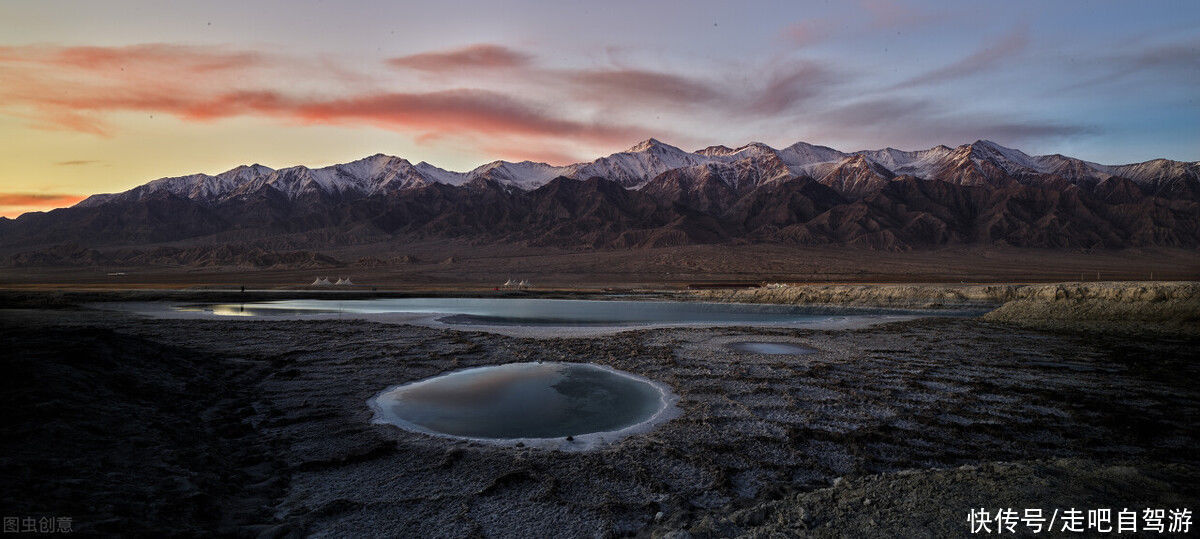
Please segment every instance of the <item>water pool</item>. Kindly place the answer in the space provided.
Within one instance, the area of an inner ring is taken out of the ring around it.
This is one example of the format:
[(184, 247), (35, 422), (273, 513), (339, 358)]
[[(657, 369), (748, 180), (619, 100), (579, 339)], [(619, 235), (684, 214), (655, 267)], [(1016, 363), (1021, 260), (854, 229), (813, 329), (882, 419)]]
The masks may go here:
[(631, 374), (594, 364), (545, 362), (541, 363), (517, 363), (473, 368), (449, 373), (387, 389), (369, 401), (377, 422), (395, 425), (407, 430), (444, 436), (516, 443), (552, 439), (587, 445), (601, 438), (611, 441), (661, 417), (674, 400), (667, 387)]

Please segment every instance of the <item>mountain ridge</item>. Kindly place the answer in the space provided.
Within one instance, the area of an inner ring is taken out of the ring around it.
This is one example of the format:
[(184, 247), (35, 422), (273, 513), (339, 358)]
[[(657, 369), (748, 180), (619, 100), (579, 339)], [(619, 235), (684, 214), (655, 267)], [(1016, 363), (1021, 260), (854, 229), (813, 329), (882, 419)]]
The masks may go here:
[[(558, 167), (543, 163), (495, 161), (464, 173), (382, 154), (321, 168), (244, 165), (216, 175), (192, 175), (159, 179), (118, 194), (96, 195), (72, 207), (0, 220), (0, 254), (76, 242), (85, 248), (206, 243), (216, 245), (268, 244), (292, 251), (313, 251), (338, 245), (437, 239), (583, 249), (622, 249), (716, 243), (766, 243), (796, 245), (841, 245), (888, 250), (909, 250), (971, 243), (1055, 249), (1151, 247), (1200, 248), (1200, 164), (1161, 159), (1125, 165), (1101, 165), (1056, 154), (1036, 156), (984, 140), (952, 148), (940, 145), (926, 150), (907, 151), (890, 148), (849, 153), (801, 142), (779, 150), (757, 142), (737, 147), (711, 146), (692, 153), (650, 138), (628, 149), (590, 162)], [(52, 260), (56, 257), (28, 254), (20, 260)]]
[(800, 141), (779, 150), (756, 141), (738, 147), (712, 146), (691, 153), (650, 137), (626, 150), (590, 161), (561, 166), (529, 161), (494, 161), (465, 172), (449, 171), (423, 161), (415, 165), (403, 158), (380, 153), (350, 162), (315, 168), (298, 165), (274, 170), (259, 164), (242, 165), (216, 175), (198, 174), (161, 178), (120, 193), (94, 194), (77, 204), (85, 208), (123, 197), (138, 196), (161, 189), (198, 201), (214, 201), (265, 185), (272, 186), (292, 200), (307, 190), (320, 190), (331, 196), (347, 193), (369, 196), (391, 189), (403, 189), (433, 182), (459, 186), (480, 178), (489, 179), (523, 190), (535, 189), (560, 176), (583, 181), (595, 175), (613, 180), (628, 188), (639, 188), (670, 169), (708, 165), (747, 166), (766, 164), (780, 177), (779, 163), (793, 176), (805, 175), (820, 179), (836, 167), (836, 163), (857, 155), (888, 171), (887, 176), (908, 176), (964, 184), (988, 183), (1005, 176), (1030, 181), (1040, 175), (1055, 175), (1072, 182), (1099, 182), (1113, 176), (1126, 177), (1141, 185), (1172, 178), (1187, 177), (1200, 180), (1200, 163), (1158, 159), (1121, 165), (1104, 165), (1057, 154), (1034, 156), (984, 139), (952, 148), (941, 144), (925, 150), (908, 151), (891, 148), (845, 152)]

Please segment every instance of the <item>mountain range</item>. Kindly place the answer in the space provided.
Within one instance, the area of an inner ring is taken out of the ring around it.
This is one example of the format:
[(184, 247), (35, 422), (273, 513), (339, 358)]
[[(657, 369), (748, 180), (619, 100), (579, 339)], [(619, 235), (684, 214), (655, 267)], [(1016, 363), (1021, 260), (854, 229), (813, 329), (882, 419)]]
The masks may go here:
[(249, 244), (274, 249), (318, 249), (338, 245), (440, 238), (574, 248), (626, 248), (724, 242), (775, 243), (802, 245), (852, 245), (876, 249), (914, 249), (961, 244), (991, 244), (1049, 248), (1200, 247), (1200, 163), (1159, 159), (1127, 165), (1104, 165), (1056, 154), (1035, 156), (985, 140), (952, 148), (941, 145), (915, 152), (893, 149), (847, 152), (801, 142), (779, 150), (757, 142), (738, 147), (713, 146), (689, 152), (651, 138), (624, 151), (588, 162), (559, 167), (542, 163), (495, 161), (464, 173), (381, 154), (322, 168), (246, 165), (215, 175), (199, 174), (158, 179), (121, 193), (94, 195), (70, 208), (0, 220), (0, 248), (13, 252), (69, 243), (97, 247), (177, 243), (208, 244)]

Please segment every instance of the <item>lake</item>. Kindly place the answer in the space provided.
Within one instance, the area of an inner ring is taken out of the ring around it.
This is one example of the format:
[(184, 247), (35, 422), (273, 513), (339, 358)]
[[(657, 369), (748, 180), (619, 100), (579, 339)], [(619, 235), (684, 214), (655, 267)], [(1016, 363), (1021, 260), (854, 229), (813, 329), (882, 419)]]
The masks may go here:
[(908, 310), (671, 301), (580, 300), (508, 298), (383, 298), (357, 300), (296, 299), (235, 304), (231, 303), (176, 306), (175, 311), (222, 316), (257, 317), (292, 317), (313, 315), (373, 318), (383, 315), (428, 315), (433, 320), (444, 325), (489, 327), (610, 328), (671, 326), (765, 326), (816, 327), (857, 322), (867, 323), (935, 314), (960, 316), (972, 313), (964, 311), (912, 311)]

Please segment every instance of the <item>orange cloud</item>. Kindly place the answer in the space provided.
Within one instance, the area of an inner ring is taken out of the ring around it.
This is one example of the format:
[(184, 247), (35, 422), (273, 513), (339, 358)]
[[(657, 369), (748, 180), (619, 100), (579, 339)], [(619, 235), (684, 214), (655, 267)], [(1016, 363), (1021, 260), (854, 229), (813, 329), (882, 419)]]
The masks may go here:
[[(448, 75), (432, 90), (411, 91), (397, 72), (379, 80), (321, 59), (313, 60), (213, 47), (152, 44), (122, 47), (64, 47), (42, 46), (0, 47), (0, 114), (25, 119), (36, 127), (112, 136), (109, 113), (132, 112), (169, 115), (191, 123), (243, 117), (266, 118), (301, 125), (370, 126), (405, 133), (424, 140), (448, 135), (476, 141), (478, 147), (529, 148), (523, 156), (559, 161), (585, 148), (614, 149), (651, 136), (685, 139), (684, 135), (637, 125), (638, 112), (695, 112), (731, 116), (747, 120), (784, 114), (824, 92), (835, 80), (827, 69), (810, 62), (779, 63), (740, 84), (726, 76), (709, 80), (673, 73), (635, 68), (549, 69), (536, 67), (529, 55), (498, 45), (480, 45), (390, 59), (391, 65)], [(493, 89), (477, 89), (482, 79), (458, 68), (503, 68), (503, 80)]]
[(240, 69), (263, 64), (265, 60), (261, 53), (245, 51), (225, 51), (211, 48), (168, 44), (143, 44), (121, 47), (80, 47), (60, 48), (38, 47), (8, 47), (0, 52), (0, 57), (7, 57), (15, 52), (20, 56), (36, 62), (69, 66), (96, 71), (100, 71), (142, 66), (169, 67), (203, 73), (225, 70)]
[(345, 99), (291, 104), (278, 111), (304, 122), (319, 123), (366, 123), (388, 128), (403, 128), (421, 131), (468, 132), (489, 135), (508, 135), (570, 137), (588, 141), (606, 143), (623, 142), (641, 135), (640, 130), (630, 127), (582, 122), (558, 118), (503, 94), (481, 90), (451, 90), (431, 93), (395, 93), (357, 96)]
[(64, 47), (44, 45), (0, 46), (0, 66), (24, 68), (39, 76), (69, 74), (100, 77), (108, 79), (128, 82), (137, 79), (159, 80), (161, 84), (165, 77), (186, 77), (194, 80), (197, 76), (211, 76), (226, 73), (245, 73), (249, 70), (277, 67), (288, 60), (254, 51), (229, 50), (221, 47), (181, 45), (155, 43), (116, 47), (98, 47), (94, 46)]
[(0, 193), (0, 216), (13, 218), (30, 211), (39, 211), (73, 205), (87, 197), (82, 195), (61, 194), (25, 193)]
[(74, 204), (82, 200), (86, 196), (65, 194), (12, 193), (0, 193), (0, 206), (61, 206)]
[[(494, 137), (565, 137), (586, 143), (621, 144), (650, 135), (644, 130), (612, 122), (593, 122), (563, 117), (535, 104), (498, 92), (474, 89), (450, 89), (428, 92), (382, 92), (369, 85), (355, 85), (333, 95), (314, 95), (295, 89), (295, 81), (303, 78), (299, 72), (287, 72), (291, 77), (261, 77), (268, 70), (281, 68), (265, 55), (224, 50), (164, 45), (106, 48), (0, 47), (0, 111), (31, 119), (38, 125), (100, 135), (111, 135), (103, 113), (131, 111), (168, 114), (192, 122), (244, 116), (270, 117), (301, 124), (368, 125), (417, 135), (460, 134)], [(496, 46), (476, 46), (455, 51), (423, 54), (392, 61), (429, 67), (434, 57), (445, 65), (515, 66), (528, 58)]]
[(277, 69), (288, 60), (269, 58), (257, 52), (231, 51), (217, 47), (200, 47), (160, 44), (120, 47), (70, 47), (34, 46), (0, 47), (0, 111), (28, 119), (37, 127), (58, 128), (99, 135), (110, 135), (110, 129), (98, 113), (127, 110), (175, 112), (203, 99), (206, 94), (254, 84), (272, 69)]
[(388, 63), (397, 67), (433, 72), (440, 72), (464, 69), (487, 69), (520, 67), (528, 65), (532, 58), (531, 56), (500, 45), (488, 44), (478, 44), (452, 50), (422, 53), (389, 59)]

